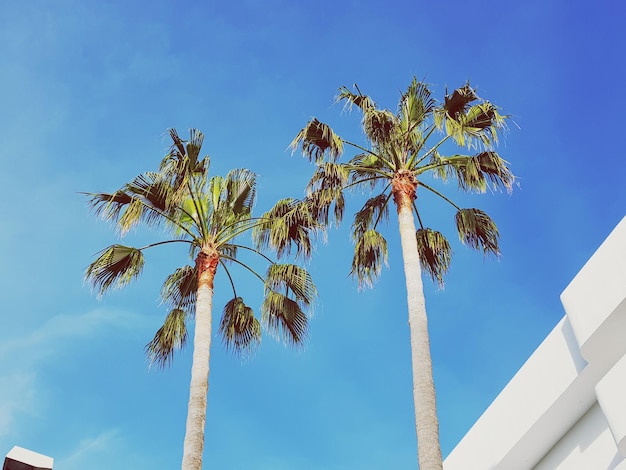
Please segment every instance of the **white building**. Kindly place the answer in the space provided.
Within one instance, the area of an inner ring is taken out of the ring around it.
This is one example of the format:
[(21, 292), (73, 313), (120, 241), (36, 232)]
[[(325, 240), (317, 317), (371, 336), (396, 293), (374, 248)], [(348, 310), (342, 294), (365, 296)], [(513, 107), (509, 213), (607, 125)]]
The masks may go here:
[(444, 470), (626, 470), (626, 216), (602, 244), (562, 293), (561, 298), (566, 314), (445, 460)]
[(52, 470), (53, 466), (53, 458), (16, 446), (14, 446), (9, 452), (6, 457), (3, 466), (3, 470)]

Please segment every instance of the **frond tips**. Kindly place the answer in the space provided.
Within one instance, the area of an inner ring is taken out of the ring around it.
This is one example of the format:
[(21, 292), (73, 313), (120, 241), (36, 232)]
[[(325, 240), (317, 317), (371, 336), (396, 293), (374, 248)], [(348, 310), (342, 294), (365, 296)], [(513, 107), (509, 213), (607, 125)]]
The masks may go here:
[(474, 249), (481, 249), (484, 255), (490, 255), (499, 256), (499, 232), (495, 223), (486, 213), (478, 209), (471, 208), (469, 209), (462, 209), (457, 212), (455, 219), (459, 236), (462, 242)]
[(175, 308), (182, 308), (186, 310), (192, 309), (195, 304), (197, 289), (197, 271), (196, 267), (188, 266), (176, 269), (176, 271), (167, 277), (163, 284), (160, 296), (161, 296), (162, 302)]
[(308, 331), (308, 318), (306, 314), (296, 301), (279, 292), (271, 290), (267, 290), (262, 307), (263, 320), (269, 331), (276, 336), (281, 338), (287, 343), (293, 346), (303, 345), (307, 337)]
[(89, 265), (86, 271), (85, 280), (98, 290), (98, 295), (101, 296), (110, 288), (120, 288), (126, 285), (141, 274), (144, 264), (144, 259), (141, 250), (131, 247), (115, 244), (103, 250), (95, 261)]
[(399, 105), (399, 114), (404, 122), (406, 131), (421, 125), (432, 112), (436, 103), (432, 96), (429, 88), (427, 84), (423, 82), (418, 82), (415, 76), (411, 83), (402, 96)]
[(274, 264), (267, 270), (265, 298), (262, 307), (262, 314), (263, 320), (267, 327), (274, 335), (282, 337), (286, 342), (294, 346), (303, 344), (307, 336), (308, 328), (308, 317), (303, 308), (309, 307), (317, 295), (316, 289), (308, 272), (300, 266), (289, 264)]
[(293, 153), (301, 145), (303, 154), (311, 161), (315, 161), (317, 163), (321, 163), (324, 159), (326, 152), (333, 161), (337, 159), (343, 152), (343, 140), (327, 125), (314, 118), (297, 134), (289, 146)]
[(239, 354), (244, 354), (252, 351), (255, 347), (259, 345), (261, 340), (261, 329), (260, 324), (253, 314), (253, 310), (243, 302), (242, 297), (235, 297), (225, 305), (219, 329), (219, 332), (227, 349), (232, 347), (234, 351)]
[(279, 201), (261, 217), (260, 222), (254, 227), (253, 237), (259, 249), (270, 248), (276, 251), (278, 258), (288, 255), (294, 247), (297, 255), (307, 257), (311, 254), (314, 236), (324, 228), (315, 218), (311, 201), (306, 200), (302, 201), (290, 198), (286, 198)]
[(310, 275), (306, 269), (294, 264), (272, 264), (268, 269), (266, 275), (266, 284), (269, 289), (275, 291), (283, 291), (287, 294), (292, 294), (298, 304), (307, 306), (311, 304), (317, 296), (317, 291)]
[(443, 287), (445, 275), (448, 271), (452, 255), (452, 250), (447, 240), (440, 232), (432, 230), (428, 228), (417, 229), (416, 236), (417, 245), (422, 269), (429, 274), (432, 279), (438, 283), (440, 287)]
[(389, 195), (383, 193), (367, 200), (359, 212), (355, 213), (354, 221), (352, 227), (353, 232), (352, 236), (354, 241), (357, 241), (368, 229), (375, 229), (379, 222), (383, 221), (387, 221), (389, 210), (388, 204), (390, 197)]
[(256, 174), (244, 168), (231, 170), (228, 174), (225, 180), (226, 193), (225, 198), (229, 203), (230, 209), (234, 214), (247, 216), (251, 213), (256, 197)]
[(372, 109), (375, 109), (376, 105), (374, 101), (368, 96), (361, 93), (357, 85), (355, 83), (354, 87), (358, 90), (358, 94), (351, 91), (345, 86), (340, 87), (338, 94), (336, 98), (336, 102), (345, 101), (345, 105), (349, 110), (352, 106), (356, 106), (364, 112), (366, 112)]
[(159, 329), (151, 341), (146, 345), (145, 349), (150, 365), (156, 364), (158, 367), (162, 368), (170, 364), (176, 351), (181, 349), (185, 345), (188, 335), (186, 324), (187, 314), (183, 309), (172, 309), (166, 317), (164, 323)]
[(475, 92), (468, 83), (464, 85), (464, 86), (454, 90), (452, 94), (446, 94), (444, 100), (444, 108), (449, 117), (453, 119), (458, 119), (459, 116), (465, 112), (470, 104), (478, 99), (478, 97)]
[(379, 276), (381, 272), (383, 264), (387, 266), (388, 251), (386, 239), (380, 233), (373, 229), (369, 229), (363, 233), (356, 242), (352, 264), (351, 275), (355, 276), (359, 283), (359, 287), (370, 287)]
[(446, 176), (448, 172), (452, 172), (456, 177), (460, 189), (467, 191), (471, 190), (483, 193), (487, 190), (489, 181), (494, 190), (504, 188), (507, 192), (511, 192), (515, 178), (508, 166), (507, 162), (500, 157), (495, 151), (484, 151), (472, 156), (457, 156), (450, 158), (440, 158), (438, 162), (440, 164), (439, 171), (440, 175)]
[(391, 112), (387, 110), (381, 110), (373, 109), (365, 113), (363, 119), (363, 129), (370, 140), (380, 146), (388, 145), (395, 137), (398, 122), (396, 116)]
[(160, 172), (165, 175), (172, 181), (175, 188), (182, 188), (190, 178), (195, 175), (205, 175), (208, 171), (210, 160), (208, 156), (200, 160), (200, 154), (204, 136), (202, 132), (197, 129), (190, 129), (190, 139), (186, 141), (180, 138), (176, 130), (172, 128), (169, 132), (172, 144), (167, 154), (163, 159), (160, 166)]

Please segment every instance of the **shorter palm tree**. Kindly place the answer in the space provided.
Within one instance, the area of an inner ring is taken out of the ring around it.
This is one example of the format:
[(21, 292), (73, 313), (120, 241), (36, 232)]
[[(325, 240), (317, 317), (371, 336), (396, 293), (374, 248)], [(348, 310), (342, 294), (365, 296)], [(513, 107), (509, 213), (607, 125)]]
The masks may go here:
[[(269, 248), (281, 258), (294, 252), (294, 257), (307, 257), (311, 254), (312, 237), (321, 225), (310, 215), (307, 202), (284, 198), (260, 218), (251, 217), (256, 195), (255, 174), (245, 169), (232, 170), (226, 177), (208, 176), (210, 157), (199, 158), (204, 134), (192, 128), (189, 141), (183, 141), (173, 129), (169, 131), (173, 143), (158, 171), (141, 174), (114, 193), (89, 193), (90, 204), (97, 215), (114, 224), (121, 236), (142, 222), (148, 226), (165, 228), (172, 238), (137, 248), (116, 243), (104, 249), (86, 271), (86, 280), (97, 289), (100, 296), (110, 289), (122, 287), (140, 275), (144, 266), (144, 251), (161, 245), (183, 243), (189, 245), (189, 254), (194, 263), (180, 267), (166, 278), (161, 291), (162, 300), (170, 309), (163, 324), (145, 348), (151, 362), (163, 367), (170, 362), (175, 351), (183, 347), (187, 339), (190, 319), (195, 321), (189, 403), (182, 464), (182, 470), (201, 470), (206, 414), (212, 323), (214, 280), (220, 265), (229, 280), (233, 296), (224, 307), (218, 331), (227, 347), (238, 353), (247, 353), (258, 345), (261, 339), (261, 324), (291, 345), (301, 345), (307, 336), (308, 318), (307, 312), (316, 296), (316, 289), (308, 272), (301, 265), (275, 263), (264, 253)], [(236, 289), (232, 271), (232, 266), (240, 266), (261, 282), (264, 292), (260, 321)], [(243, 252), (260, 256), (269, 266), (263, 275), (240, 259)], [(252, 247), (237, 241), (246, 233), (251, 233), (254, 243)]]

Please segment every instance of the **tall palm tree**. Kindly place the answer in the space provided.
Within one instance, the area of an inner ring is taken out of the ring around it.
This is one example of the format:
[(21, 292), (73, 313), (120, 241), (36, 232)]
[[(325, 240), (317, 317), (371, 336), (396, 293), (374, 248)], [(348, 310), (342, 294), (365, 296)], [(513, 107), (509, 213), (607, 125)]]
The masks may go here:
[[(428, 177), (456, 180), (461, 190), (483, 192), (490, 186), (511, 190), (514, 179), (505, 161), (493, 150), (506, 119), (493, 104), (478, 97), (469, 83), (445, 95), (443, 104), (438, 104), (432, 97), (428, 85), (414, 78), (405, 92), (401, 94), (397, 112), (379, 108), (370, 97), (362, 94), (356, 85), (354, 92), (345, 87), (340, 88), (337, 100), (349, 108), (356, 106), (362, 113), (362, 128), (367, 139), (367, 145), (360, 145), (341, 138), (327, 125), (313, 117), (290, 144), (294, 152), (300, 147), (305, 156), (317, 166), (307, 188), (307, 198), (316, 205), (316, 219), (326, 225), (341, 223), (345, 207), (344, 190), (363, 189), (371, 195), (354, 217), (352, 235), (355, 246), (351, 272), (362, 286), (370, 286), (380, 274), (382, 265), (387, 263), (387, 242), (379, 230), (381, 223), (387, 219), (391, 202), (396, 206), (405, 274), (412, 355), (413, 385), (419, 467), (424, 470), (441, 469), (442, 465), (429, 339), (421, 270), (427, 272), (440, 286), (449, 267), (452, 252), (448, 241), (443, 234), (424, 225), (423, 208), (417, 204), (417, 190), (427, 191), (443, 199), (454, 209), (456, 226), (461, 241), (472, 248), (482, 250), (484, 254), (499, 255), (499, 234), (496, 225), (487, 214), (477, 208), (462, 208), (432, 185)], [(346, 147), (354, 149), (355, 155), (346, 162), (339, 161)], [(451, 147), (454, 153), (445, 156), (442, 151)]]
[[(295, 250), (295, 256), (309, 256), (311, 249), (311, 235), (321, 226), (309, 214), (304, 202), (291, 199), (283, 199), (259, 219), (251, 216), (256, 194), (254, 174), (246, 169), (231, 170), (226, 177), (208, 176), (209, 157), (199, 158), (204, 134), (192, 128), (189, 141), (183, 141), (173, 128), (170, 132), (173, 143), (157, 172), (143, 173), (114, 193), (89, 193), (90, 203), (96, 214), (113, 223), (122, 236), (142, 222), (151, 227), (162, 226), (173, 238), (138, 248), (116, 244), (104, 249), (86, 271), (86, 280), (102, 294), (111, 288), (122, 287), (141, 274), (144, 264), (144, 250), (171, 243), (187, 243), (193, 264), (181, 267), (166, 278), (161, 293), (162, 299), (170, 308), (163, 325), (145, 348), (150, 360), (160, 366), (168, 365), (175, 351), (183, 346), (187, 338), (189, 320), (195, 320), (189, 403), (182, 463), (182, 470), (201, 470), (206, 414), (212, 323), (214, 281), (219, 265), (223, 268), (232, 287), (233, 297), (224, 307), (219, 329), (226, 346), (242, 354), (259, 344), (261, 337), (261, 324), (236, 290), (231, 269), (234, 264), (243, 267), (259, 280), (264, 289), (264, 300), (261, 307), (261, 320), (267, 329), (281, 336), (291, 345), (300, 345), (306, 337), (308, 317), (306, 311), (316, 296), (316, 290), (308, 271), (295, 264), (276, 264), (264, 253), (267, 248), (275, 250), (279, 258)], [(239, 259), (242, 251), (259, 255), (270, 265), (263, 276)], [(245, 232), (250, 232), (256, 242), (253, 247), (236, 243)]]

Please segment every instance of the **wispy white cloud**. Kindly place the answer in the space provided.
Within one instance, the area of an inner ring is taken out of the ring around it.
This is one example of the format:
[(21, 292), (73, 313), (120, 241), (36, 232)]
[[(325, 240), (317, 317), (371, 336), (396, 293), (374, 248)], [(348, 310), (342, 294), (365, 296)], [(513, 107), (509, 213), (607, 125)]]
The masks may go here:
[(77, 315), (61, 314), (53, 317), (35, 330), (23, 336), (14, 337), (0, 343), (0, 427), (0, 438), (16, 431), (20, 416), (35, 416), (40, 414), (46, 402), (45, 392), (46, 388), (39, 380), (39, 372), (53, 357), (66, 352), (77, 339), (95, 339), (100, 336), (110, 334), (110, 329), (123, 330), (132, 330), (148, 328), (150, 323), (147, 318), (132, 312), (101, 308)]
[(66, 347), (69, 339), (94, 337), (103, 334), (106, 329), (114, 329), (131, 330), (147, 328), (151, 325), (151, 320), (144, 316), (128, 311), (99, 308), (85, 313), (76, 315), (66, 314), (60, 314), (51, 318), (41, 326), (25, 336), (12, 338), (0, 344), (0, 362), (9, 358), (13, 364), (17, 358), (20, 363), (35, 366), (36, 361), (43, 356), (49, 357), (51, 353), (57, 352)]
[(138, 446), (136, 436), (121, 427), (115, 427), (104, 430), (98, 434), (83, 439), (65, 455), (58, 456), (55, 460), (54, 467), (59, 470), (82, 470), (86, 468), (93, 470), (109, 470), (115, 468), (131, 468), (135, 470), (148, 470), (162, 467), (154, 453), (144, 447)]
[(87, 468), (88, 464), (98, 460), (97, 456), (107, 456), (108, 459), (113, 455), (117, 455), (115, 451), (123, 443), (123, 437), (120, 429), (115, 428), (106, 430), (94, 437), (88, 437), (80, 441), (75, 448), (70, 451), (68, 456), (58, 459), (55, 463), (55, 467), (61, 470), (83, 469)]
[(16, 419), (19, 414), (36, 414), (38, 409), (36, 405), (40, 402), (37, 398), (36, 376), (33, 372), (15, 371), (0, 377), (0, 437), (7, 436), (15, 427)]

